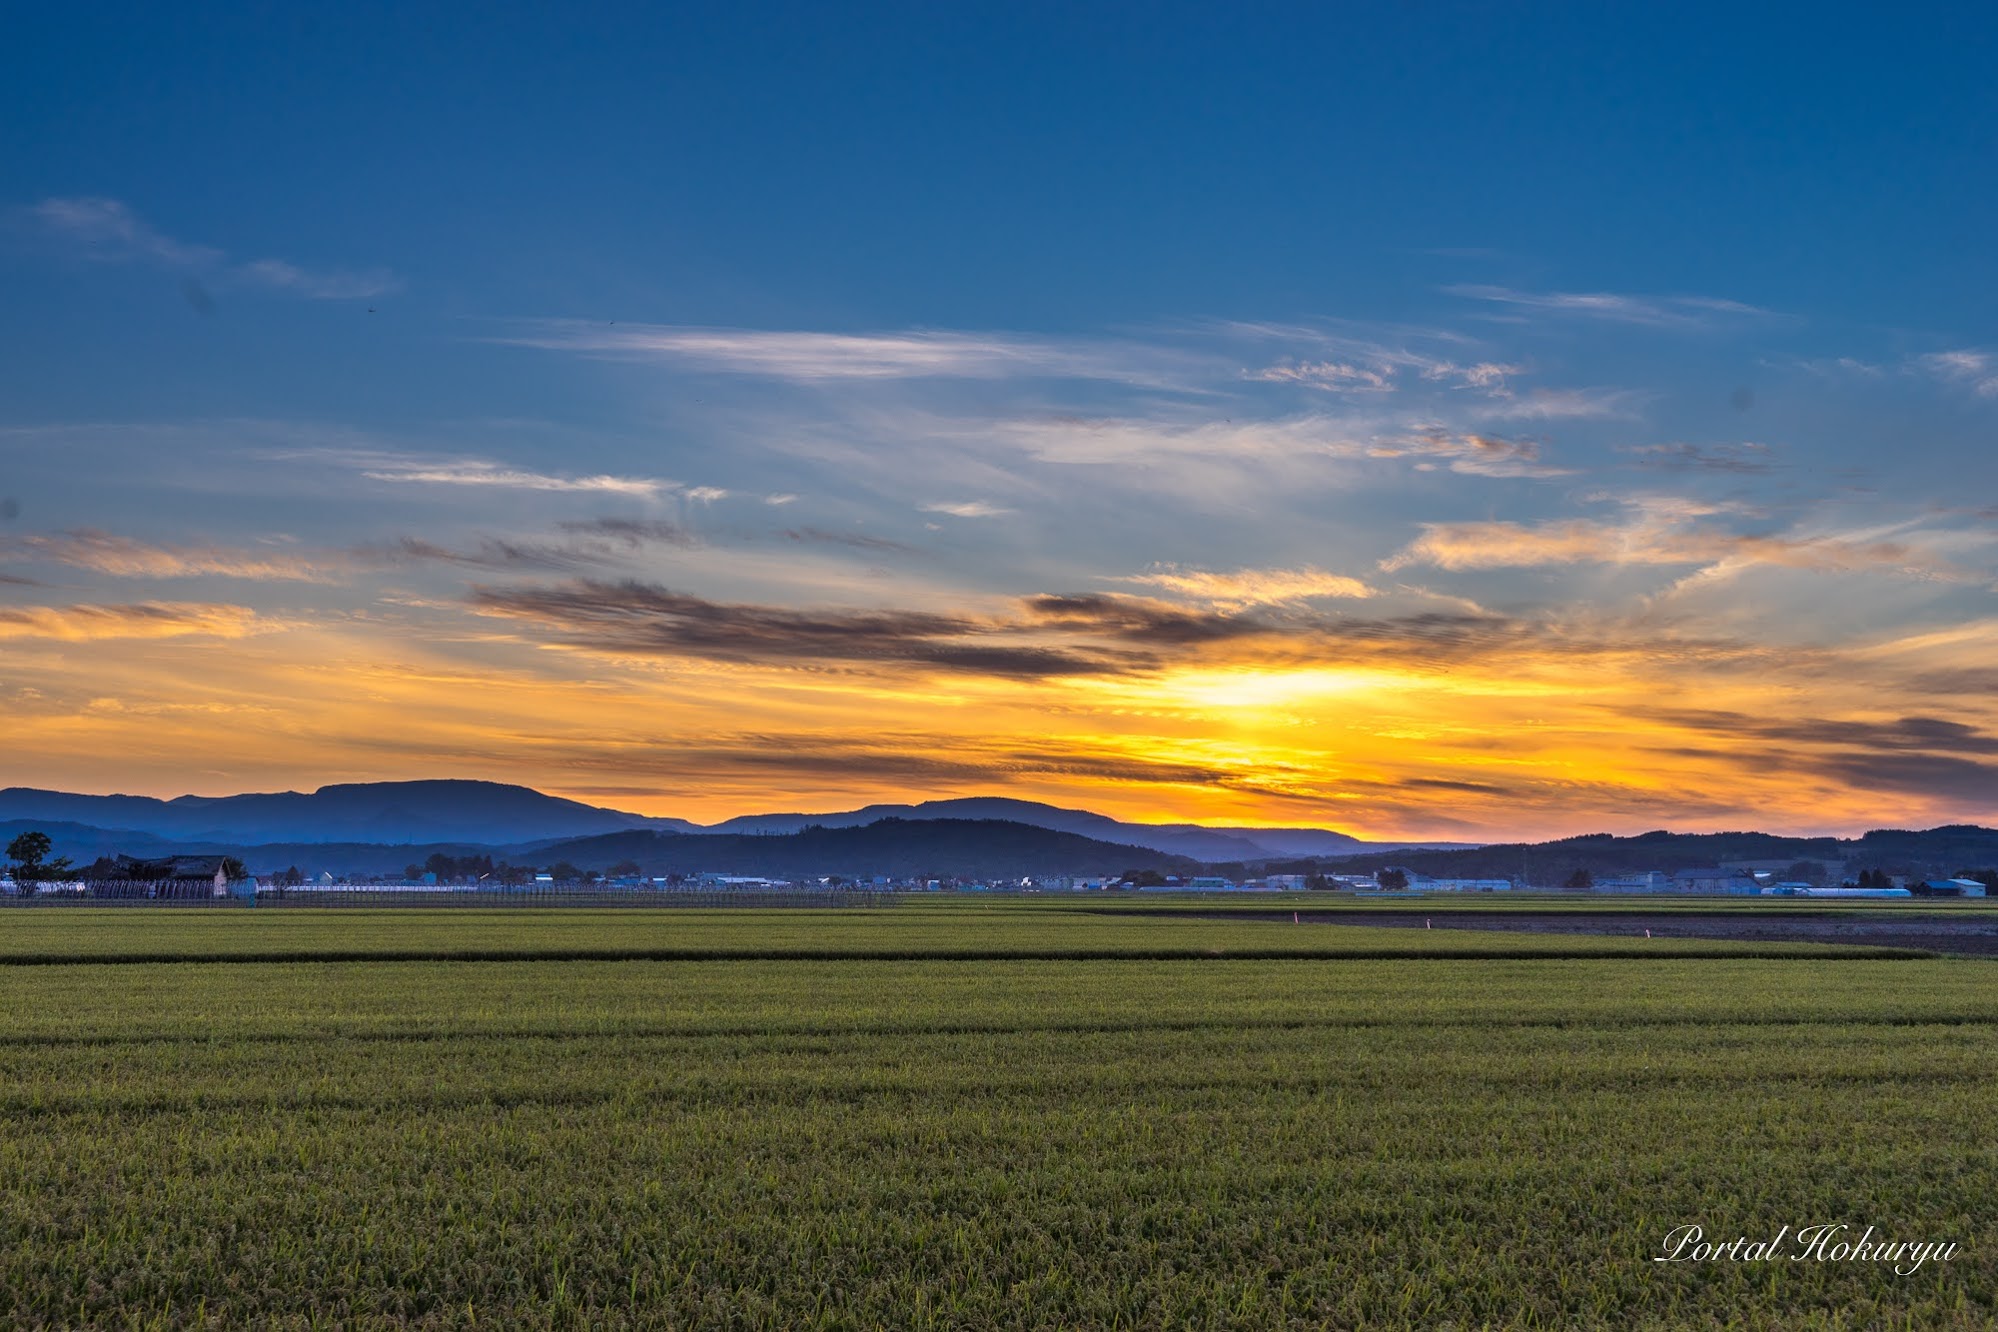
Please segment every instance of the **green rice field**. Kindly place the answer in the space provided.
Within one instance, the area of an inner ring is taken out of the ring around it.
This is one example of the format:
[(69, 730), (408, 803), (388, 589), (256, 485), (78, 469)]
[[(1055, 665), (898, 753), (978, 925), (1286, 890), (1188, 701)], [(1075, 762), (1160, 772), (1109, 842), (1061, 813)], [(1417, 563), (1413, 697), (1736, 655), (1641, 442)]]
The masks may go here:
[[(1420, 931), (1076, 911), (1064, 905), (998, 901), (819, 911), (20, 908), (0, 919), (0, 1327), (968, 1328), (1989, 1327), (1998, 1324), (1998, 979), (1992, 962), (1825, 946)], [(1672, 1227), (1695, 1223), (1720, 1240), (1840, 1221), (1898, 1240), (1955, 1242), (1955, 1257), (1900, 1276), (1882, 1262), (1652, 1262)]]

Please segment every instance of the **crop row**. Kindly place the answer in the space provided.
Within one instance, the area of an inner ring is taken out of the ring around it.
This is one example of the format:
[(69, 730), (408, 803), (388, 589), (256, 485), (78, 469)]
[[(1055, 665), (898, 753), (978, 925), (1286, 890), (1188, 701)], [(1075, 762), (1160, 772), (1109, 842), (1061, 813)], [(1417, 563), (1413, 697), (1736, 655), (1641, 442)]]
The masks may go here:
[(135, 908), (50, 907), (9, 912), (0, 931), (0, 965), (109, 961), (552, 961), (840, 958), (863, 962), (947, 958), (970, 961), (1016, 958), (1077, 959), (1239, 957), (1604, 958), (1921, 956), (1904, 950), (1861, 949), (1801, 943), (1738, 943), (1715, 940), (1481, 933), (1292, 922), (1281, 912), (1273, 919), (1215, 920), (1180, 913), (1106, 912), (1006, 901), (992, 904), (928, 903), (871, 911), (758, 910), (468, 909), (176, 911)]
[[(1537, 961), (1130, 961), (135, 965), (0, 970), (0, 1324), (23, 1325), (950, 1327), (1987, 1326), (1998, 1317), (1998, 1267), (1988, 1201), (1997, 1182), (1998, 994), (1977, 962)], [(1668, 1228), (1690, 1222), (1730, 1235), (1845, 1219), (1963, 1247), (1955, 1261), (1903, 1278), (1872, 1264), (1653, 1264)]]

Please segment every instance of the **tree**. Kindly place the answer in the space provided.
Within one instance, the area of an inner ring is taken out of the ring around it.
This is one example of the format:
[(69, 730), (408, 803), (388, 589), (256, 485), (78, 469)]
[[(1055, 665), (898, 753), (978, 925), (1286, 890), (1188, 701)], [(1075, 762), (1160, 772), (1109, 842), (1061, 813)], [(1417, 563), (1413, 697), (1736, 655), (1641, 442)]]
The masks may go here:
[(1792, 882), (1803, 882), (1815, 885), (1821, 885), (1827, 877), (1827, 868), (1823, 863), (1815, 861), (1800, 861), (1791, 865), (1785, 873), (1786, 880)]
[(1378, 886), (1384, 891), (1405, 891), (1409, 885), (1408, 875), (1404, 870), (1397, 868), (1384, 868), (1376, 871), (1375, 878)]
[(1166, 886), (1166, 877), (1161, 873), (1153, 868), (1127, 870), (1118, 881), (1125, 886), (1136, 888), (1154, 888)]
[(634, 860), (627, 859), (616, 863), (609, 867), (607, 874), (613, 878), (624, 877), (634, 877), (642, 874), (642, 866)]
[(1563, 887), (1568, 890), (1588, 891), (1594, 888), (1593, 874), (1586, 868), (1576, 868), (1564, 882)]
[(304, 875), (297, 865), (292, 865), (276, 877), (276, 885), (282, 887), (299, 887), (304, 883)]
[(10, 870), (16, 881), (26, 890), (29, 884), (57, 877), (72, 868), (69, 858), (47, 859), (53, 845), (48, 835), (38, 830), (29, 830), (20, 834), (9, 843), (6, 853), (12, 862)]
[(584, 872), (569, 862), (563, 861), (549, 867), (548, 872), (553, 880), (557, 882), (577, 882), (584, 878)]

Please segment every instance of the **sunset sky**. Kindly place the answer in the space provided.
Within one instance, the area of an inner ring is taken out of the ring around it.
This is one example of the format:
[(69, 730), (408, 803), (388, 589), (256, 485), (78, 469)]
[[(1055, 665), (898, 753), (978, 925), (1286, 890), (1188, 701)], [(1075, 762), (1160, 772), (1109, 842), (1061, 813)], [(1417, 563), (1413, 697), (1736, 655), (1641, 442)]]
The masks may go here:
[(1361, 836), (1502, 839), (1658, 828), (1836, 832), (1998, 819), (1998, 9), (1699, 6), (1516, 6), (718, 5), (438, 8), (401, 4), (282, 10), (22, 6), (0, 32), (0, 784), (175, 796), (420, 777), (481, 777), (690, 820), (979, 793), (1035, 798), (1138, 820), (1334, 826)]

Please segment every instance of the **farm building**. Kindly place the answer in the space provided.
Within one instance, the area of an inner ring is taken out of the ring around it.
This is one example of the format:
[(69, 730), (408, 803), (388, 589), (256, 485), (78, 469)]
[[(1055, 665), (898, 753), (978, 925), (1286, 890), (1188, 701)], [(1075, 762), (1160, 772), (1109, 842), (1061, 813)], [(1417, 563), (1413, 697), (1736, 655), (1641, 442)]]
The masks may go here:
[(107, 860), (103, 858), (80, 873), (100, 896), (137, 895), (156, 897), (189, 897), (224, 896), (230, 892), (232, 880), (228, 870), (242, 868), (221, 855), (181, 855), (147, 859), (122, 854)]
[(1963, 878), (1943, 879), (1930, 879), (1922, 883), (1909, 885), (1913, 893), (1922, 896), (1987, 897), (1987, 886), (1979, 880)]

